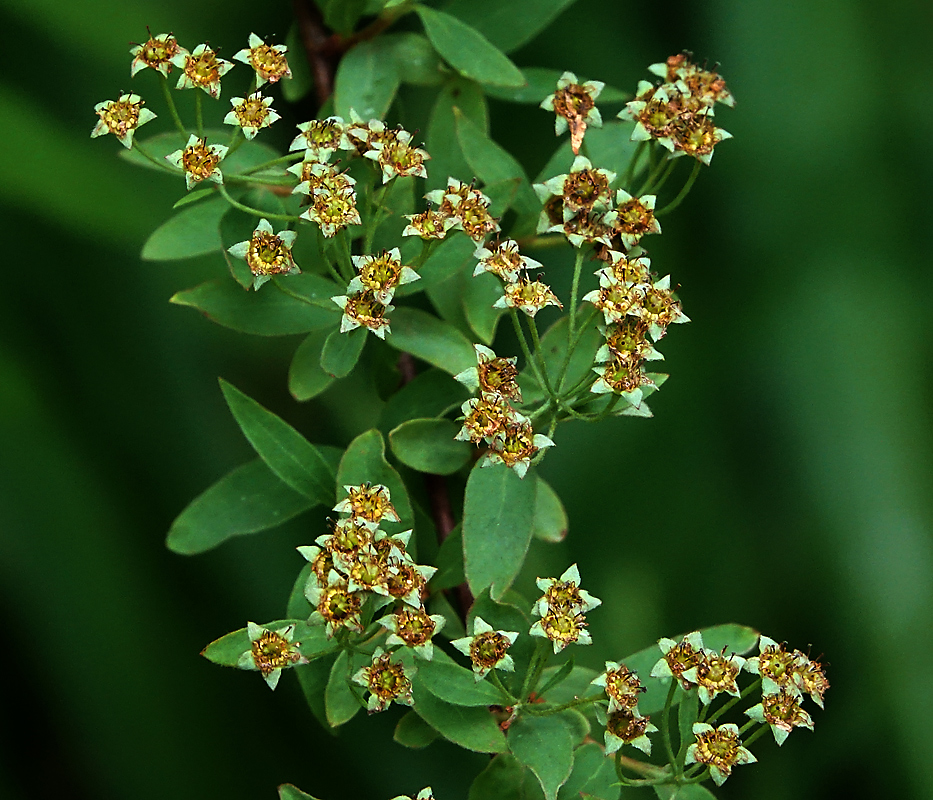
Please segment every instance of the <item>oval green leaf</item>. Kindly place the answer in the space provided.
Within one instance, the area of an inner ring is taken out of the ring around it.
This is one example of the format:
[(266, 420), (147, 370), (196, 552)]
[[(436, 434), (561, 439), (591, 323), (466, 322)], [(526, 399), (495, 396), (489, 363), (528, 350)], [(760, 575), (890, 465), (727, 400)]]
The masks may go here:
[(422, 749), (430, 744), (438, 738), (439, 734), (413, 711), (408, 711), (401, 718), (397, 724), (393, 736), (394, 741), (411, 749)]
[(510, 727), (508, 733), (509, 748), (518, 760), (535, 774), (544, 792), (546, 800), (556, 800), (558, 790), (569, 778), (573, 765), (573, 735), (566, 721), (558, 715), (548, 716), (521, 715)]
[(297, 349), (289, 367), (288, 380), (288, 387), (291, 394), (298, 402), (306, 401), (322, 393), (335, 381), (334, 377), (326, 373), (321, 366), (321, 356), (324, 344), (330, 334), (325, 330), (311, 332), (302, 342)]
[(325, 706), (328, 723), (333, 727), (338, 727), (353, 718), (361, 709), (360, 701), (351, 689), (349, 683), (352, 675), (348, 652), (343, 650), (334, 662), (325, 690)]
[(461, 383), (453, 380), (450, 374), (435, 368), (430, 368), (419, 374), (390, 397), (383, 410), (379, 428), (385, 431), (394, 429), (408, 419), (436, 417), (453, 408), (458, 408), (470, 395)]
[(318, 450), (290, 425), (224, 380), (220, 379), (221, 389), (233, 415), (247, 439), (259, 455), (277, 476), (290, 487), (318, 504), (329, 505), (334, 494), (334, 474), (331, 467)]
[(522, 789), (524, 779), (525, 769), (511, 753), (502, 753), (491, 760), (473, 781), (469, 791), (468, 800), (525, 800)]
[(561, 500), (551, 486), (541, 478), (537, 476), (537, 491), (534, 518), (533, 536), (541, 540), (554, 543), (562, 542), (568, 533), (568, 517)]
[(402, 424), (389, 433), (389, 439), (394, 455), (405, 465), (420, 472), (444, 475), (453, 474), (469, 462), (474, 448), (468, 443), (453, 439), (460, 427), (448, 419), (413, 419)]
[(445, 10), (476, 28), (503, 52), (511, 52), (530, 41), (543, 30), (566, 8), (576, 0), (511, 0), (507, 3), (500, 0), (454, 0)]
[(455, 109), (459, 111), (485, 133), (489, 130), (488, 110), (482, 88), (475, 82), (457, 76), (448, 80), (438, 95), (429, 120), (427, 134), (427, 149), (433, 155), (427, 181), (428, 189), (446, 187), (448, 176), (469, 182), (474, 176), (457, 143)]
[(260, 458), (233, 470), (192, 501), (173, 522), (167, 536), (167, 547), (175, 553), (190, 555), (206, 552), (235, 536), (255, 533), (275, 527), (313, 507), (314, 503), (311, 499), (295, 491), (281, 481)]
[(487, 707), (493, 705), (502, 705), (505, 700), (501, 692), (490, 683), (484, 680), (476, 682), (472, 669), (467, 669), (455, 663), (439, 649), (435, 649), (433, 660), (419, 664), (418, 677), (426, 688), (436, 697), (455, 706), (478, 707)]
[(348, 120), (351, 108), (366, 121), (372, 118), (384, 119), (394, 98), (400, 82), (399, 72), (390, 47), (378, 39), (361, 42), (349, 50), (340, 61), (335, 80), (335, 113)]
[(320, 365), (323, 371), (334, 378), (343, 378), (352, 371), (358, 360), (366, 342), (367, 328), (361, 327), (342, 334), (339, 330), (332, 331), (327, 338), (322, 349)]
[(312, 796), (302, 791), (291, 784), (283, 784), (278, 787), (279, 800), (316, 800)]
[(449, 14), (423, 6), (416, 6), (416, 10), (421, 19), (428, 37), (437, 51), (453, 68), (466, 77), (482, 83), (505, 86), (522, 86), (525, 80), (520, 70), (484, 36), (474, 28)]
[(186, 259), (221, 250), (222, 246), (219, 225), (222, 218), (231, 208), (224, 198), (217, 197), (181, 210), (155, 230), (143, 246), (141, 258), (147, 261), (161, 261)]
[(391, 315), (391, 332), (385, 340), (395, 348), (406, 352), (454, 375), (476, 364), (476, 358), (472, 343), (452, 325), (426, 312), (411, 308), (397, 308)]
[(537, 484), (534, 479), (522, 480), (510, 469), (500, 463), (486, 467), (475, 466), (468, 479), (464, 501), (463, 532), (465, 570), (469, 585), (475, 595), (488, 586), (493, 599), (499, 598), (509, 587), (521, 568), (530, 542), (533, 528)]
[(494, 275), (488, 272), (484, 272), (479, 275), (466, 279), (465, 290), (462, 294), (462, 301), (465, 315), (472, 329), (483, 343), (491, 345), (494, 339), (497, 326), (505, 310), (493, 307), (495, 303), (503, 294), (502, 284)]
[(450, 741), (468, 750), (485, 753), (501, 753), (507, 749), (505, 737), (491, 714), (486, 708), (455, 706), (445, 702), (434, 696), (416, 675), (413, 681), (414, 710), (423, 720)]
[[(340, 462), (337, 474), (337, 501), (346, 496), (344, 486), (362, 484), (366, 482), (388, 486), (392, 502), (401, 520), (398, 525), (405, 528), (412, 528), (414, 517), (412, 507), (404, 483), (396, 470), (385, 459), (385, 444), (380, 432), (373, 429), (360, 435), (350, 443)], [(387, 527), (393, 524), (386, 522)]]

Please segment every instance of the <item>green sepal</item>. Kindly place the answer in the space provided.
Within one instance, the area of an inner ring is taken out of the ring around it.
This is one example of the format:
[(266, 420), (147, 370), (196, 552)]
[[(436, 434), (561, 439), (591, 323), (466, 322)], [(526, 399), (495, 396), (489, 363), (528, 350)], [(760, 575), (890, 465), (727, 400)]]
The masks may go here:
[(474, 449), (469, 443), (455, 440), (455, 436), (459, 430), (459, 426), (447, 419), (411, 419), (390, 432), (389, 439), (393, 454), (405, 465), (419, 472), (443, 475), (449, 475), (455, 473), (469, 462)]

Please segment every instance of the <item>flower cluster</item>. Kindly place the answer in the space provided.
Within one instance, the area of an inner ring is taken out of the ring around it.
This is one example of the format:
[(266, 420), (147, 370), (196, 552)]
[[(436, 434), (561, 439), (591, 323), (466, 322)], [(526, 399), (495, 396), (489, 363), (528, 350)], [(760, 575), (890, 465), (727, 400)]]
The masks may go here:
[(402, 266), (399, 248), (394, 248), (378, 255), (352, 256), (352, 261), (358, 272), (348, 285), (346, 295), (331, 298), (343, 311), (340, 329), (342, 333), (361, 327), (367, 328), (380, 338), (384, 339), (390, 325), (386, 314), (394, 308), (390, 303), (395, 291), (400, 286), (417, 280), (421, 277), (408, 266)]
[(554, 445), (552, 440), (542, 434), (536, 434), (530, 419), (515, 410), (509, 401), (522, 401), (521, 390), (517, 382), (516, 358), (497, 357), (494, 351), (482, 345), (474, 344), (478, 365), (453, 376), (478, 395), (462, 404), (463, 426), (455, 436), (457, 440), (487, 445), (489, 449), (483, 466), (502, 462), (524, 479), (533, 456), (541, 450)]
[(514, 308), (533, 318), (540, 311), (548, 305), (563, 307), (559, 300), (547, 284), (531, 277), (531, 270), (542, 267), (539, 262), (520, 254), (517, 243), (509, 238), (478, 247), (474, 254), (478, 261), (473, 273), (474, 277), (486, 272), (496, 275), (503, 283), (503, 295), (495, 302), (493, 307), (505, 309)]
[(671, 152), (672, 157), (688, 155), (705, 164), (710, 164), (716, 143), (732, 136), (714, 124), (714, 105), (718, 102), (732, 107), (735, 101), (715, 69), (708, 70), (691, 62), (685, 53), (668, 58), (666, 63), (652, 65), (649, 69), (665, 81), (658, 86), (645, 81), (639, 83), (636, 96), (618, 116), (623, 119), (636, 122), (631, 139), (638, 141), (654, 140)]
[(247, 632), (251, 647), (241, 655), (237, 665), (240, 669), (259, 670), (271, 690), (276, 688), (283, 669), (309, 663), (299, 650), (300, 642), (293, 642), (294, 632), (294, 625), (290, 625), (274, 630), (260, 626), (252, 622), (247, 623)]
[(655, 387), (655, 382), (644, 372), (644, 362), (664, 358), (652, 345), (664, 336), (669, 325), (689, 321), (670, 286), (670, 276), (659, 278), (650, 271), (650, 259), (644, 256), (625, 255), (613, 250), (606, 250), (609, 265), (597, 271), (600, 287), (583, 296), (583, 300), (593, 304), (604, 318), (600, 329), (606, 341), (597, 353), (594, 371), (599, 377), (591, 388), (592, 393), (616, 393), (635, 407), (641, 404), (645, 386)]
[(377, 648), (370, 666), (358, 672), (353, 679), (370, 689), (369, 711), (383, 710), (391, 700), (411, 704), (408, 669), (390, 652), (397, 647), (411, 648), (417, 656), (430, 660), (433, 655), (432, 637), (443, 625), (443, 617), (428, 615), (424, 605), (427, 582), (436, 571), (434, 567), (417, 565), (408, 554), (407, 547), (412, 531), (390, 534), (378, 527), (383, 521), (400, 522), (388, 489), (385, 485), (362, 484), (358, 486), (344, 486), (347, 496), (333, 508), (343, 517), (333, 522), (332, 532), (317, 538), (316, 545), (299, 547), (299, 551), (312, 565), (304, 594), (315, 609), (308, 621), (312, 624), (325, 624), (328, 637), (343, 629), (361, 632), (363, 605), (369, 599), (377, 609), (395, 603), (394, 612), (378, 621), (390, 633), (386, 642), (387, 652)]
[(532, 613), (541, 618), (535, 622), (530, 630), (530, 635), (548, 639), (553, 645), (554, 652), (558, 653), (572, 643), (584, 645), (593, 643), (587, 628), (585, 614), (601, 604), (601, 600), (594, 597), (580, 587), (580, 576), (576, 563), (565, 571), (558, 579), (550, 578), (538, 578), (535, 583), (544, 594), (536, 601)]
[[(425, 199), (437, 207), (436, 211), (410, 217), (413, 233), (425, 239), (438, 238), (433, 232), (442, 228), (446, 230), (455, 229), (462, 230), (477, 243), (482, 243), (488, 234), (500, 231), (498, 220), (490, 214), (491, 200), (471, 184), (465, 184), (454, 178), (448, 178), (447, 188), (434, 190), (425, 195)], [(426, 236), (421, 232), (421, 228), (425, 229)]]

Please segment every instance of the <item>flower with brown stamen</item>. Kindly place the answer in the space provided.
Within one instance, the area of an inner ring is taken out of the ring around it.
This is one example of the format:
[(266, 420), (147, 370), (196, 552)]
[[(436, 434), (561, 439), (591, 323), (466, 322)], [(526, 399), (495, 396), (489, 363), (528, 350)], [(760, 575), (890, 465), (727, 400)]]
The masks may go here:
[(394, 309), (392, 305), (385, 306), (372, 292), (362, 291), (343, 296), (338, 296), (331, 298), (343, 311), (340, 332), (344, 333), (359, 327), (365, 327), (374, 333), (377, 337), (384, 339), (391, 326), (385, 314)]
[(515, 308), (522, 311), (529, 316), (533, 317), (546, 306), (553, 305), (562, 308), (562, 304), (547, 284), (537, 280), (533, 281), (524, 276), (520, 276), (516, 282), (503, 285), (504, 294), (492, 307), (497, 308)]
[(506, 283), (512, 283), (518, 280), (523, 271), (527, 272), (542, 267), (540, 262), (521, 255), (516, 242), (510, 238), (493, 244), (478, 247), (473, 256), (479, 260), (473, 272), (474, 277), (486, 272), (494, 274)]
[(762, 724), (767, 723), (771, 727), (776, 743), (781, 746), (794, 727), (802, 727), (813, 730), (814, 724), (809, 714), (801, 708), (799, 697), (795, 690), (789, 691), (783, 688), (776, 693), (767, 693), (763, 694), (761, 703), (747, 710), (745, 714), (750, 718)]
[(224, 118), (223, 123), (240, 127), (245, 137), (249, 140), (253, 139), (261, 129), (270, 125), (282, 117), (271, 107), (272, 98), (262, 96), (258, 91), (245, 98), (236, 97), (231, 99), (232, 109)]
[(562, 610), (550, 610), (543, 617), (534, 623), (530, 630), (530, 635), (546, 638), (551, 641), (555, 655), (572, 643), (587, 645), (592, 643), (592, 639), (587, 629), (587, 624), (583, 614)]
[(219, 165), (227, 153), (228, 147), (221, 145), (207, 145), (205, 139), (191, 134), (185, 148), (165, 156), (165, 160), (174, 166), (184, 171), (188, 191), (206, 179), (218, 183), (223, 183), (223, 175)]
[(506, 423), (504, 427), (492, 437), (489, 443), (490, 447), (482, 466), (489, 466), (497, 463), (501, 463), (514, 470), (520, 478), (524, 478), (530, 466), (531, 458), (540, 450), (554, 446), (554, 442), (548, 437), (542, 434), (536, 434), (530, 421), (525, 417), (516, 413), (513, 421)]
[(624, 247), (628, 250), (635, 246), (644, 235), (661, 233), (661, 228), (654, 215), (654, 211), (656, 199), (656, 195), (645, 195), (639, 198), (635, 198), (620, 188), (616, 193), (616, 206), (606, 214), (604, 220), (607, 225), (611, 225), (621, 240)]
[(509, 672), (514, 671), (514, 661), (507, 651), (519, 636), (519, 632), (497, 631), (477, 615), (473, 621), (473, 635), (451, 641), (451, 645), (470, 658), (476, 682), (480, 680), (492, 669), (498, 669)]
[(382, 648), (375, 648), (370, 666), (360, 669), (353, 677), (354, 682), (368, 689), (370, 693), (367, 708), (370, 713), (383, 711), (393, 702), (409, 706), (413, 704), (411, 683), (404, 665), (399, 661), (393, 661), (391, 654), (383, 652)]
[(596, 107), (595, 102), (605, 84), (598, 81), (588, 81), (581, 84), (572, 72), (564, 72), (558, 81), (555, 93), (544, 99), (539, 107), (555, 112), (555, 133), (559, 136), (569, 128), (571, 135), (571, 143), (574, 154), (578, 154), (588, 124), (599, 128), (602, 124), (602, 119), (599, 111)]
[(327, 636), (332, 637), (338, 628), (342, 627), (361, 632), (360, 612), (362, 604), (361, 593), (350, 591), (347, 584), (335, 571), (330, 574), (329, 579), (338, 578), (325, 584), (319, 583), (312, 573), (305, 587), (305, 596), (316, 609), (308, 620), (312, 623), (325, 622)]
[(699, 661), (695, 666), (683, 672), (683, 679), (698, 685), (699, 700), (705, 705), (709, 705), (719, 693), (725, 693), (736, 697), (740, 696), (737, 678), (745, 663), (745, 659), (734, 654), (728, 656), (724, 652), (718, 652), (705, 649), (701, 652)]
[(253, 286), (256, 290), (273, 276), (299, 273), (300, 271), (294, 260), (291, 249), (297, 236), (297, 232), (285, 230), (275, 234), (271, 225), (266, 219), (261, 219), (251, 238), (247, 241), (241, 242), (228, 248), (228, 253), (235, 257), (246, 261), (254, 278)]
[(275, 631), (248, 621), (247, 630), (250, 642), (250, 649), (241, 655), (236, 665), (242, 669), (252, 669), (260, 671), (267, 684), (273, 691), (278, 683), (283, 669), (310, 662), (299, 651), (299, 642), (292, 642), (295, 625), (288, 625)]
[(814, 702), (822, 708), (824, 704), (823, 697), (830, 685), (822, 665), (818, 660), (812, 660), (799, 651), (794, 651), (798, 661), (794, 674), (794, 681), (801, 691), (809, 695)]
[(92, 139), (111, 132), (125, 148), (132, 148), (134, 133), (138, 127), (156, 118), (156, 114), (144, 107), (144, 102), (139, 95), (132, 94), (122, 94), (117, 101), (105, 101), (95, 105), (94, 110), (100, 119), (90, 134)]
[(394, 614), (379, 620), (379, 624), (391, 631), (386, 640), (387, 646), (401, 645), (413, 649), (415, 655), (427, 660), (433, 660), (433, 644), (431, 640), (434, 635), (443, 628), (445, 621), (444, 617), (439, 615), (428, 615), (424, 607), (416, 608), (403, 608)]
[(517, 357), (497, 357), (494, 351), (480, 344), (474, 344), (477, 360), (477, 366), (468, 368), (453, 377), (473, 392), (477, 392), (483, 395), (522, 402), (521, 390), (517, 382), (518, 372), (516, 365)]
[(220, 78), (234, 66), (231, 62), (218, 58), (215, 52), (206, 44), (200, 44), (189, 54), (185, 52), (178, 52), (171, 60), (172, 64), (181, 68), (182, 72), (176, 85), (176, 89), (188, 89), (192, 88), (201, 89), (215, 99), (219, 99), (221, 92)]
[(704, 648), (702, 636), (698, 631), (686, 634), (680, 642), (667, 638), (659, 639), (658, 645), (663, 657), (653, 666), (649, 677), (664, 678), (672, 677), (680, 681), (685, 691), (689, 690), (695, 683), (684, 678), (684, 673), (697, 666), (700, 662)]
[(550, 611), (585, 613), (601, 605), (601, 600), (580, 587), (580, 576), (577, 564), (571, 564), (559, 578), (536, 578), (536, 586), (545, 594), (536, 601), (532, 611), (538, 616), (544, 616)]
[(332, 116), (322, 120), (313, 120), (296, 125), (299, 133), (290, 144), (290, 151), (305, 149), (316, 159), (325, 160), (332, 153), (341, 148), (341, 144), (345, 135), (345, 129), (344, 120), (337, 116)]
[(463, 403), (461, 409), (464, 415), (462, 428), (454, 438), (461, 441), (469, 441), (475, 444), (489, 441), (508, 424), (514, 421), (516, 413), (509, 403), (500, 397), (492, 395), (477, 397)]
[(347, 493), (347, 497), (340, 501), (333, 510), (342, 513), (346, 513), (370, 523), (378, 523), (384, 519), (394, 522), (399, 522), (399, 517), (391, 501), (391, 493), (386, 485), (365, 483), (357, 486), (348, 485), (343, 487)]
[(187, 55), (188, 51), (179, 46), (173, 34), (169, 33), (155, 36), (150, 35), (148, 40), (142, 44), (135, 45), (129, 52), (134, 56), (131, 66), (131, 76), (135, 76), (140, 71), (148, 67), (156, 70), (167, 78), (171, 71), (173, 58), (177, 55), (182, 54)]
[(249, 46), (237, 52), (232, 58), (253, 67), (257, 75), (256, 89), (266, 83), (274, 83), (284, 78), (291, 78), (292, 74), (285, 56), (287, 45), (267, 45), (256, 33), (251, 33), (248, 40)]
[(445, 238), (449, 230), (454, 226), (455, 222), (452, 218), (438, 211), (427, 210), (419, 214), (404, 216), (410, 221), (403, 231), (402, 236), (417, 236), (424, 240), (440, 240)]
[(388, 305), (391, 301), (397, 287), (420, 279), (420, 275), (409, 267), (402, 265), (399, 247), (374, 255), (350, 256), (359, 274), (351, 280), (347, 288), (347, 293), (370, 291), (381, 304)]
[(611, 201), (610, 185), (617, 175), (613, 172), (602, 169), (594, 168), (589, 160), (583, 156), (576, 156), (569, 173), (556, 176), (540, 184), (534, 184), (534, 189), (543, 203), (547, 202), (551, 196), (561, 196), (563, 203), (563, 221), (567, 221), (580, 213), (589, 213), (595, 210), (606, 209)]
[(603, 687), (609, 699), (609, 710), (613, 711), (621, 709), (634, 709), (637, 705), (639, 697), (645, 690), (636, 672), (619, 662), (606, 661), (605, 666), (605, 671), (591, 681), (592, 685)]
[(697, 741), (687, 749), (685, 765), (696, 763), (704, 764), (709, 767), (712, 779), (717, 786), (721, 786), (730, 775), (733, 767), (740, 764), (756, 763), (757, 758), (740, 743), (738, 727), (734, 724), (728, 723), (715, 728), (707, 723), (695, 723), (692, 729)]
[(600, 706), (596, 706), (597, 720), (606, 727), (604, 738), (606, 755), (614, 753), (626, 744), (634, 747), (649, 755), (651, 751), (651, 742), (647, 735), (658, 730), (650, 721), (648, 717), (639, 716), (637, 707), (624, 707), (610, 710), (608, 714)]
[(618, 394), (633, 406), (640, 407), (644, 394), (641, 387), (656, 385), (644, 371), (641, 360), (631, 355), (615, 357), (602, 366), (594, 367), (593, 371), (599, 376), (590, 388), (591, 392), (597, 394)]
[(300, 216), (317, 223), (326, 238), (331, 238), (339, 231), (351, 225), (361, 225), (362, 221), (356, 206), (356, 194), (352, 187), (344, 189), (319, 191), (314, 193), (311, 207)]

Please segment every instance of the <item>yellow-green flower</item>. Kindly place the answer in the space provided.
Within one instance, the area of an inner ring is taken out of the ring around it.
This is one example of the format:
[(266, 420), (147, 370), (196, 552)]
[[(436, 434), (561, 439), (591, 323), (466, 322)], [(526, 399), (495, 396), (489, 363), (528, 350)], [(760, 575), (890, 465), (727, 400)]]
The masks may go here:
[(310, 662), (299, 651), (299, 643), (292, 641), (294, 634), (294, 624), (273, 630), (248, 621), (247, 630), (250, 641), (250, 648), (240, 656), (237, 666), (243, 669), (259, 670), (267, 683), (273, 691), (278, 683), (283, 669)]
[(135, 45), (129, 52), (134, 56), (131, 66), (131, 76), (135, 76), (140, 71), (146, 68), (153, 68), (167, 78), (172, 69), (172, 59), (179, 54), (187, 55), (188, 51), (179, 46), (173, 34), (168, 33), (155, 36), (150, 35), (148, 40), (142, 44)]
[(369, 690), (370, 694), (367, 706), (369, 713), (376, 713), (384, 710), (393, 702), (409, 706), (413, 705), (411, 681), (408, 674), (409, 670), (399, 661), (393, 661), (391, 654), (383, 652), (382, 648), (376, 648), (370, 666), (360, 669), (353, 677), (353, 681)]
[(272, 277), (277, 275), (294, 274), (300, 272), (292, 255), (292, 247), (297, 236), (297, 232), (285, 230), (275, 234), (271, 225), (266, 219), (261, 219), (249, 240), (235, 244), (227, 250), (233, 256), (246, 261), (254, 277), (253, 289), (257, 290)]
[(175, 88), (180, 89), (198, 88), (203, 90), (215, 99), (219, 99), (221, 92), (220, 78), (234, 66), (231, 62), (218, 58), (215, 52), (206, 44), (200, 44), (190, 54), (186, 52), (179, 52), (171, 59), (171, 63), (183, 69)]
[(514, 672), (514, 661), (508, 653), (509, 649), (519, 636), (519, 632), (498, 631), (477, 615), (473, 621), (473, 635), (453, 640), (451, 645), (470, 658), (476, 681), (482, 680), (493, 668), (509, 672)]
[(246, 139), (253, 139), (261, 129), (270, 125), (282, 117), (271, 107), (272, 98), (264, 97), (257, 91), (246, 98), (235, 97), (231, 99), (232, 109), (224, 118), (223, 123), (240, 127)]
[(685, 761), (686, 765), (697, 763), (704, 764), (709, 767), (712, 779), (717, 786), (721, 786), (731, 774), (732, 769), (735, 765), (757, 763), (755, 756), (740, 743), (738, 726), (730, 723), (724, 724), (717, 728), (705, 723), (695, 723), (692, 728), (696, 741), (688, 748)]
[(227, 153), (228, 147), (221, 145), (207, 145), (205, 139), (192, 134), (189, 139), (185, 148), (169, 154), (164, 158), (172, 165), (184, 171), (188, 191), (205, 179), (219, 184), (223, 183), (223, 175), (219, 165)]
[(248, 41), (249, 47), (238, 51), (232, 58), (252, 66), (256, 73), (256, 89), (267, 82), (274, 83), (284, 78), (291, 78), (292, 74), (286, 60), (287, 45), (267, 45), (256, 33), (251, 33)]
[(156, 114), (144, 107), (144, 102), (137, 94), (122, 94), (117, 101), (105, 101), (95, 105), (94, 110), (100, 119), (90, 134), (92, 139), (111, 132), (125, 148), (132, 148), (133, 142), (133, 135), (138, 127), (156, 118)]

